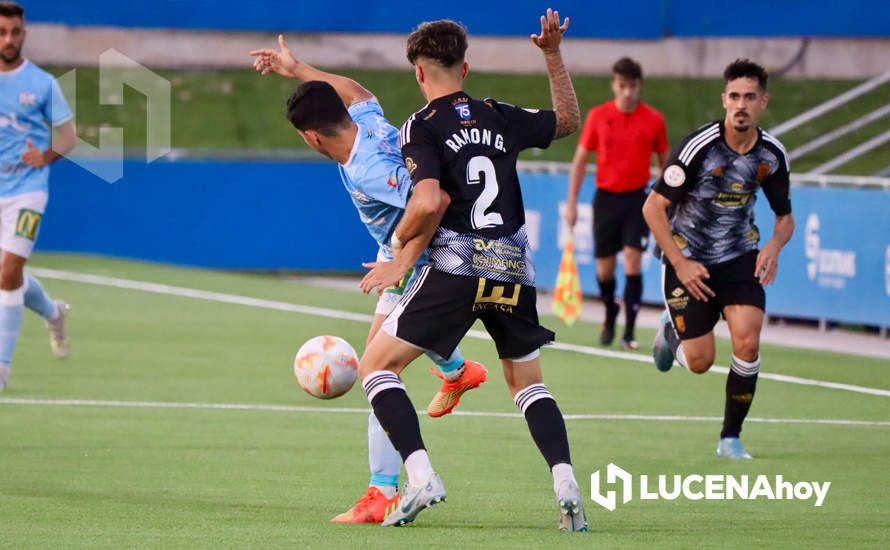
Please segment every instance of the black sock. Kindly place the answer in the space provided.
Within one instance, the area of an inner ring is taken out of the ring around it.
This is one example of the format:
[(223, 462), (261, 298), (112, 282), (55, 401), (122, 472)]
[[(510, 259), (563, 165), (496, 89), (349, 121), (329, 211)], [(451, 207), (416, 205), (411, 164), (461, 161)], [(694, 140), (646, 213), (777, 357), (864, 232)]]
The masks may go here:
[(597, 280), (600, 290), (601, 298), (606, 308), (606, 324), (610, 325), (614, 324), (618, 311), (617, 304), (615, 304), (615, 294), (616, 282), (614, 278), (607, 280), (598, 279)]
[(415, 409), (408, 396), (403, 385), (397, 375), (389, 371), (380, 371), (368, 376), (363, 382), (364, 389), (373, 409), (374, 414), (395, 448), (400, 454), (404, 462), (414, 452), (425, 448), (420, 431), (418, 418)]
[(642, 295), (642, 275), (627, 275), (624, 293), (624, 305), (626, 320), (624, 335), (624, 340), (634, 340), (635, 324), (638, 312), (640, 308)]
[(537, 446), (550, 468), (559, 463), (571, 464), (570, 453), (564, 419), (555, 401), (544, 384), (535, 384), (520, 391), (514, 398), (517, 405), (524, 413), (531, 435)]
[(731, 369), (727, 377), (726, 390), (726, 398), (723, 428), (720, 437), (733, 437), (738, 438), (741, 432), (742, 424), (748, 413), (755, 393), (757, 377), (757, 372), (751, 376), (742, 376)]

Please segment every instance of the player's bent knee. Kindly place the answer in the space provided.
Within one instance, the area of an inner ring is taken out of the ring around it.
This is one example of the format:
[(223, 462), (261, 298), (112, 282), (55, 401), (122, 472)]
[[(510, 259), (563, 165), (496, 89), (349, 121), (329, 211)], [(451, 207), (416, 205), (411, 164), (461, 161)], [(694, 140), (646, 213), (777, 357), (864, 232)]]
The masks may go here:
[(752, 334), (734, 338), (733, 339), (732, 346), (734, 355), (745, 361), (751, 361), (755, 360), (759, 352), (759, 340), (758, 335)]
[(714, 363), (715, 358), (714, 355), (706, 355), (694, 356), (690, 357), (687, 353), (686, 359), (688, 370), (696, 374), (702, 374), (708, 371)]

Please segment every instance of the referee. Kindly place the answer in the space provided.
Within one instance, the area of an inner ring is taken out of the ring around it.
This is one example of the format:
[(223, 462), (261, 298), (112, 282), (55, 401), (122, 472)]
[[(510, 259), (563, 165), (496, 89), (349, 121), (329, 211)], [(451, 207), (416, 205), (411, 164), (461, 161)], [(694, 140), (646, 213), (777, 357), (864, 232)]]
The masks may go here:
[(642, 297), (641, 259), (648, 242), (648, 229), (642, 214), (642, 207), (646, 199), (646, 186), (650, 178), (651, 153), (656, 153), (658, 169), (662, 171), (668, 148), (664, 118), (660, 112), (640, 100), (642, 88), (642, 70), (640, 64), (625, 56), (613, 64), (611, 88), (615, 99), (593, 107), (589, 112), (573, 158), (566, 203), (565, 220), (569, 227), (574, 227), (577, 219), (577, 196), (585, 175), (586, 166), (592, 154), (596, 153), (596, 192), (593, 204), (593, 224), (597, 279), (606, 314), (600, 337), (601, 345), (611, 345), (615, 336), (615, 323), (620, 308), (615, 299), (615, 270), (617, 253), (623, 249), (625, 279), (624, 296), (626, 322), (621, 344), (624, 349), (635, 350), (639, 347), (634, 337), (635, 324)]

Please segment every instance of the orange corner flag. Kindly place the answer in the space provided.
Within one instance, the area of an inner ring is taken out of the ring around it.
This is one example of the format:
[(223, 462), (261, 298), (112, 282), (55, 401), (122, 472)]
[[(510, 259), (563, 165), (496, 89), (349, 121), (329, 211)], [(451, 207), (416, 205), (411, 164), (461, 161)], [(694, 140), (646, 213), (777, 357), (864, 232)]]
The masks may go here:
[(556, 286), (553, 293), (552, 309), (554, 314), (570, 327), (580, 316), (583, 304), (578, 269), (574, 256), (573, 245), (573, 236), (570, 235), (564, 249), (560, 263)]

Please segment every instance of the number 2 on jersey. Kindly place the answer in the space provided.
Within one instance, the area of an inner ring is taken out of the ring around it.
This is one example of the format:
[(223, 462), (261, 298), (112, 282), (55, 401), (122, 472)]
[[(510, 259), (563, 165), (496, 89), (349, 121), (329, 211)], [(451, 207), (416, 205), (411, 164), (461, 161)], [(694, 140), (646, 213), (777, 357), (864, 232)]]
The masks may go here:
[(477, 185), (484, 182), (484, 186), (482, 192), (473, 205), (471, 216), (471, 224), (474, 229), (481, 229), (494, 227), (503, 224), (502, 216), (496, 212), (485, 213), (497, 196), (499, 189), (495, 168), (491, 160), (484, 156), (474, 156), (467, 164), (467, 185)]

